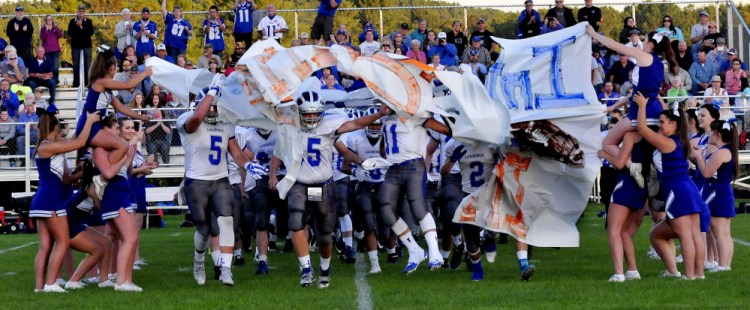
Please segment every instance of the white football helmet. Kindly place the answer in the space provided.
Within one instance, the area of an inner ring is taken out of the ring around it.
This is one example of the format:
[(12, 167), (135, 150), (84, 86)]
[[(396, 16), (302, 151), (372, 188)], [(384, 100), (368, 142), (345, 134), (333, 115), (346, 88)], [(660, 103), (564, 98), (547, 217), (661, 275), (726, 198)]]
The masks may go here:
[[(376, 139), (380, 138), (382, 134), (382, 121), (379, 119), (367, 126), (366, 130), (366, 134), (368, 138)], [(370, 107), (365, 111), (364, 116), (380, 113), (378, 107)]]
[(318, 93), (313, 91), (306, 91), (301, 94), (297, 100), (297, 103), (299, 107), (299, 112), (301, 124), (305, 126), (309, 130), (315, 129), (320, 124), (325, 108), (321, 101)]
[(272, 131), (270, 130), (260, 128), (256, 128), (256, 132), (259, 134), (263, 136), (267, 136), (271, 134)]

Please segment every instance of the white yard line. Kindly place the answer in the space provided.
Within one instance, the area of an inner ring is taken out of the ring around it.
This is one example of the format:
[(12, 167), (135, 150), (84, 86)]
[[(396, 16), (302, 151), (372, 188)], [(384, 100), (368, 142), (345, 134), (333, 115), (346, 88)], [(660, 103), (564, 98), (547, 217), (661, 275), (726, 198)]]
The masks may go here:
[(738, 244), (745, 246), (750, 246), (750, 242), (735, 238), (733, 238), (733, 241)]
[(367, 310), (374, 309), (374, 306), (372, 302), (372, 293), (371, 288), (366, 278), (368, 273), (367, 268), (367, 256), (360, 253), (357, 256), (357, 260), (355, 266), (355, 277), (354, 281), (357, 288), (358, 295), (357, 297), (358, 309), (363, 310)]
[(32, 242), (18, 246), (6, 249), (0, 250), (0, 255), (5, 253), (21, 249), (38, 243), (37, 241), (33, 242)]

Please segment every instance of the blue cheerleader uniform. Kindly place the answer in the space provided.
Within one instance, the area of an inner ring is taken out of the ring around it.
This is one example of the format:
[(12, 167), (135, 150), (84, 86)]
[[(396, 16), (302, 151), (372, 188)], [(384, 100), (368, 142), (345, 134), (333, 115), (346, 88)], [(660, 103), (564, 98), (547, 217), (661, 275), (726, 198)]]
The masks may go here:
[[(136, 176), (130, 175), (131, 197), (131, 206), (135, 208), (135, 213), (147, 213), (145, 195), (145, 190), (146, 180), (145, 176)], [(139, 168), (145, 164), (145, 159), (141, 152), (137, 151), (133, 161), (133, 168)]]
[(128, 166), (123, 165), (117, 175), (108, 181), (101, 203), (102, 219), (107, 220), (113, 219), (118, 217), (120, 208), (124, 208), (129, 213), (134, 212), (135, 207), (131, 206), (131, 202), (130, 198), (132, 193), (127, 174)]
[[(639, 187), (627, 168), (625, 168), (618, 171), (618, 176), (616, 184), (612, 194), (611, 202), (620, 205), (636, 210), (644, 208), (646, 202), (648, 198), (648, 189)], [(634, 144), (631, 156), (631, 161), (634, 163), (640, 163), (644, 162), (644, 155), (651, 155), (648, 150), (652, 146), (644, 139), (642, 139)]]
[[(645, 67), (641, 66), (637, 66), (638, 81), (637, 85), (633, 87), (633, 94), (641, 92), (644, 97), (648, 98), (648, 102), (646, 106), (647, 111), (646, 113), (648, 125), (658, 125), (659, 114), (663, 111), (661, 104), (658, 99), (659, 94), (664, 76), (664, 67), (662, 62), (657, 54), (651, 53), (653, 60), (651, 65)], [(635, 127), (637, 124), (637, 118), (639, 107), (634, 101), (631, 95), (629, 107), (628, 116), (631, 122), (631, 125)]]
[[(89, 88), (82, 112), (78, 119), (75, 135), (78, 136), (84, 127), (87, 117), (87, 113), (92, 113), (96, 111), (100, 111), (100, 117), (105, 116), (113, 95), (111, 89), (101, 93), (96, 91), (92, 88)], [(101, 129), (100, 124), (97, 122), (92, 124), (89, 136), (86, 141), (86, 145), (88, 146), (93, 138)]]
[(662, 153), (662, 167), (663, 169), (660, 182), (660, 186), (663, 190), (665, 197), (665, 211), (668, 219), (672, 219), (691, 214), (702, 212), (707, 209), (707, 206), (699, 194), (696, 186), (691, 180), (688, 174), (688, 163), (686, 155), (683, 152), (682, 143), (677, 135), (673, 135), (669, 137), (675, 142), (675, 149), (669, 153)]
[[(692, 174), (691, 178), (696, 185), (698, 189), (702, 190), (706, 180), (698, 169), (695, 169)], [(708, 134), (704, 134), (700, 136), (700, 137), (695, 147), (704, 152), (708, 145), (709, 136)]]
[(80, 233), (86, 229), (86, 221), (91, 215), (90, 210), (86, 211), (86, 210), (79, 209), (79, 205), (89, 196), (83, 191), (78, 191), (66, 200), (64, 204), (67, 212), (67, 216), (69, 231), (69, 235), (71, 239), (75, 238)]
[[(712, 177), (707, 179), (702, 192), (705, 201), (709, 208), (711, 217), (725, 217), (730, 218), (735, 216), (735, 201), (733, 191), (731, 187), (731, 183), (734, 177), (734, 157), (729, 162), (723, 163)], [(730, 149), (730, 145), (725, 145), (718, 149)], [(713, 152), (705, 157), (707, 163)]]
[(29, 217), (48, 218), (52, 217), (53, 211), (59, 217), (67, 216), (67, 212), (64, 206), (64, 186), (62, 180), (65, 162), (64, 154), (58, 154), (48, 158), (35, 158), (36, 163), (39, 176), (39, 182), (38, 189), (32, 200)]

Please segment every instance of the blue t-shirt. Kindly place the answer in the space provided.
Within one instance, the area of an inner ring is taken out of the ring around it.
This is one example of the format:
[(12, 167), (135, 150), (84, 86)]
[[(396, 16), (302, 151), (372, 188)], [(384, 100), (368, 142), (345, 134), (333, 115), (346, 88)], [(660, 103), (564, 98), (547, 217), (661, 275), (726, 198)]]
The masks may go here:
[(184, 29), (188, 29), (192, 30), (192, 26), (187, 20), (183, 19), (177, 21), (172, 13), (168, 13), (164, 18), (166, 28), (164, 40), (164, 44), (167, 46), (178, 49), (186, 49), (188, 40), (188, 32)]
[(134, 35), (141, 31), (142, 27), (145, 31), (144, 33), (139, 39), (135, 39), (136, 41), (135, 47), (137, 56), (140, 57), (147, 52), (151, 55), (155, 55), (155, 51), (154, 40), (145, 34), (150, 33), (157, 37), (158, 37), (157, 30), (157, 24), (151, 20), (147, 21), (142, 20), (135, 23), (132, 28), (133, 34)]
[(246, 2), (243, 4), (238, 4), (237, 8), (234, 10), (235, 14), (234, 23), (234, 33), (252, 33), (254, 29), (253, 20), (253, 9), (251, 3)]
[(223, 18), (219, 18), (219, 23), (214, 22), (210, 22), (209, 19), (204, 20), (203, 26), (205, 27), (208, 26), (205, 37), (205, 43), (212, 44), (213, 48), (215, 52), (223, 51), (225, 49), (223, 33), (219, 27), (225, 23)]
[[(317, 12), (319, 16), (324, 16), (333, 17), (338, 7), (338, 5), (336, 8), (332, 8), (330, 4), (330, 0), (321, 0), (320, 5)], [(335, 0), (336, 3), (340, 6), (342, 2), (342, 0)]]

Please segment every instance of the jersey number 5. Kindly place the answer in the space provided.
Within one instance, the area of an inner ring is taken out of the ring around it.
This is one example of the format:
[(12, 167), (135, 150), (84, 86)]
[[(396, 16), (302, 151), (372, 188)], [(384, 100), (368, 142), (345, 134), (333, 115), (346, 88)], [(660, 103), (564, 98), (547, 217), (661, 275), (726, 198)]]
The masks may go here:
[(222, 136), (210, 136), (210, 148), (208, 158), (209, 163), (215, 166), (220, 164), (222, 156), (221, 155), (222, 151), (220, 145), (222, 142)]
[(321, 154), (320, 150), (321, 138), (309, 138), (308, 141), (307, 154), (308, 152), (307, 160), (310, 166), (313, 167), (320, 165), (321, 161)]

